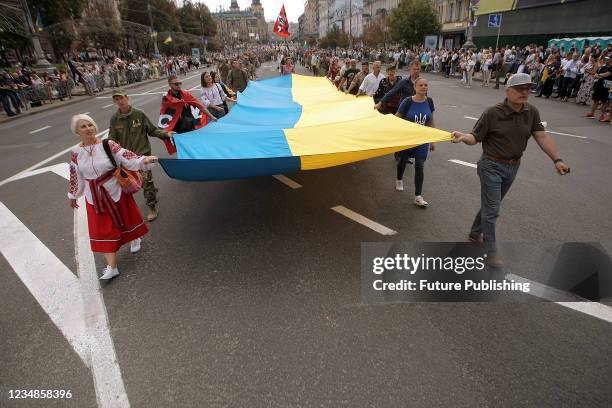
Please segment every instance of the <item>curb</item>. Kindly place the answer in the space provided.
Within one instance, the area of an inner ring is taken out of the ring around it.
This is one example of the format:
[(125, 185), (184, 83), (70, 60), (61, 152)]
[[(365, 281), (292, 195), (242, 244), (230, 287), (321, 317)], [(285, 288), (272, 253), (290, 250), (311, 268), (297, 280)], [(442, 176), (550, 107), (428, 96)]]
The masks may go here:
[[(66, 102), (58, 103), (54, 105), (47, 105), (48, 107), (42, 110), (37, 110), (33, 111), (34, 107), (27, 111), (22, 111), (22, 113), (13, 117), (4, 117), (0, 118), (0, 124), (12, 121), (24, 117), (33, 115), (44, 112), (50, 111), (55, 109), (73, 105), (74, 104), (101, 96), (112, 94), (113, 88), (109, 87), (99, 94), (92, 96), (73, 96), (73, 99)], [(167, 81), (167, 76), (162, 78), (139, 82), (121, 87), (124, 89), (128, 89), (145, 84), (152, 84), (161, 81)], [(197, 71), (207, 67), (201, 67)]]

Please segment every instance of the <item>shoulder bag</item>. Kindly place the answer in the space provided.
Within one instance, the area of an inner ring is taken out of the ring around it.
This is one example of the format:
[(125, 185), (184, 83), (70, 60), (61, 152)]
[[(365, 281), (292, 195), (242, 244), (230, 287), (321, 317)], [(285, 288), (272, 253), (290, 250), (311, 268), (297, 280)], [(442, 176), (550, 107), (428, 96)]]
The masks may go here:
[(102, 141), (104, 150), (115, 169), (113, 172), (113, 176), (119, 184), (123, 192), (127, 194), (133, 194), (137, 192), (142, 188), (143, 181), (141, 172), (129, 170), (117, 165), (110, 148), (108, 138)]

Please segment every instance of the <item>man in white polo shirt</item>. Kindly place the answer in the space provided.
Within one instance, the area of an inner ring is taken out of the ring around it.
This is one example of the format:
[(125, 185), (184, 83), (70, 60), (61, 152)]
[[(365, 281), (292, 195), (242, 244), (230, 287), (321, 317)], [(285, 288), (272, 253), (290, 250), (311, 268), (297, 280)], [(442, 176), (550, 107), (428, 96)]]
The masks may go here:
[(385, 76), (381, 71), (381, 62), (376, 60), (373, 64), (373, 72), (368, 74), (364, 79), (360, 86), (358, 91), (357, 96), (365, 95), (372, 96), (375, 94), (378, 89), (379, 85), (381, 81)]

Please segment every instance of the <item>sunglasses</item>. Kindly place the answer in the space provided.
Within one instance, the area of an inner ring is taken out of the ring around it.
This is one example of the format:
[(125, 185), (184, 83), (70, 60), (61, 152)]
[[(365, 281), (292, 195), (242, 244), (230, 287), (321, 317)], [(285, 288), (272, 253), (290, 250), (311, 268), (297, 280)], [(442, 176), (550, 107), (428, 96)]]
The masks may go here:
[(170, 84), (177, 86), (183, 85), (182, 84), (182, 82), (174, 82)]

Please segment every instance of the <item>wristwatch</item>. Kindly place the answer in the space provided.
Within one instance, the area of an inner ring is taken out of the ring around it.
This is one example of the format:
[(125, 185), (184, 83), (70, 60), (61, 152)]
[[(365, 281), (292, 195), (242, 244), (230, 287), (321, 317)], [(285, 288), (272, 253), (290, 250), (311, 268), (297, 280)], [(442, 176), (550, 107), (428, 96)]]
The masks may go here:
[(563, 162), (563, 159), (559, 158), (554, 160), (553, 161), (554, 165), (555, 164), (559, 162)]

